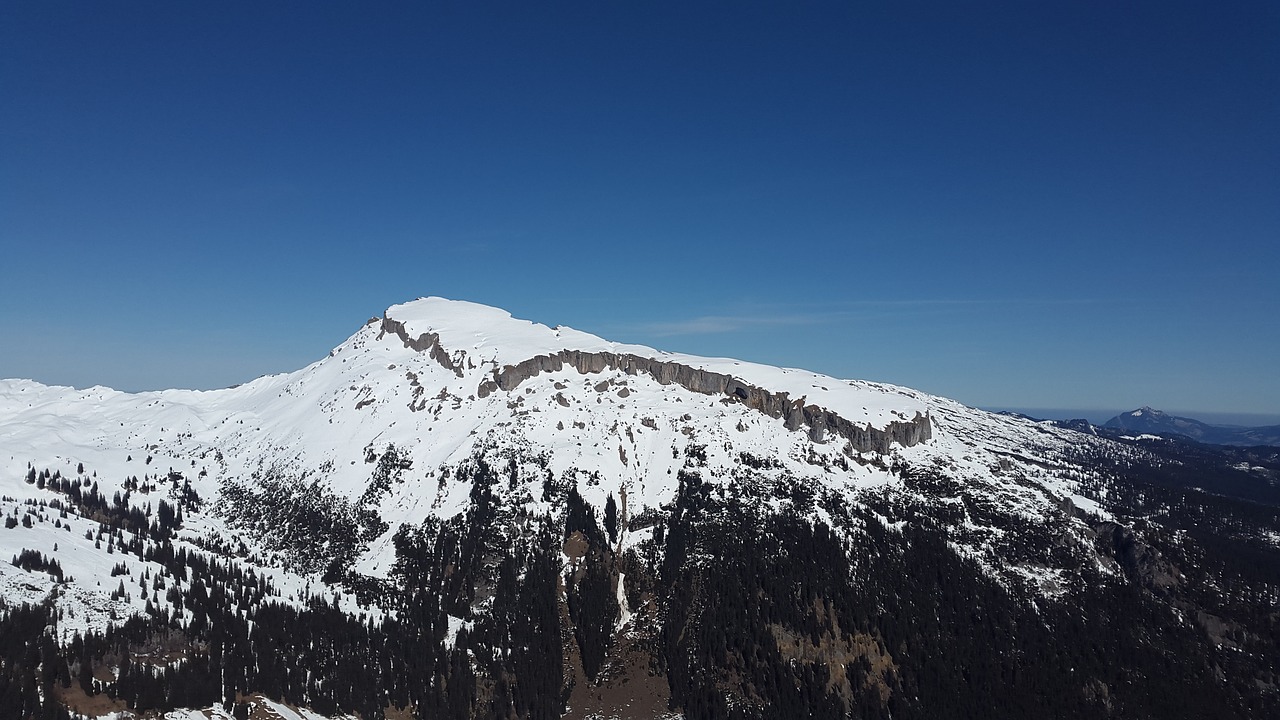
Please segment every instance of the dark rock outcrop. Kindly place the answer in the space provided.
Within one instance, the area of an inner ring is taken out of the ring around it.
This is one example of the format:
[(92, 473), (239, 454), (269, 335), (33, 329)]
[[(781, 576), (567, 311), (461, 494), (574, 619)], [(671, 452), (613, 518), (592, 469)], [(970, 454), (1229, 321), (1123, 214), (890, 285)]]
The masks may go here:
[(440, 343), (438, 333), (422, 333), (416, 338), (411, 338), (402, 322), (383, 316), (378, 337), (380, 341), (388, 332), (400, 338), (406, 348), (412, 349), (416, 352), (426, 352), (434, 360), (443, 367), (452, 371), (459, 377), (463, 377), (462, 367), (457, 363), (453, 359)]
[(785, 392), (775, 393), (747, 383), (735, 377), (682, 364), (629, 354), (564, 350), (552, 355), (539, 355), (495, 372), (493, 379), (482, 382), (477, 395), (484, 397), (497, 388), (511, 392), (525, 380), (544, 372), (557, 372), (569, 366), (584, 374), (614, 370), (633, 375), (646, 374), (663, 384), (677, 384), (691, 391), (711, 395), (720, 395), (778, 419), (783, 419), (788, 430), (807, 428), (811, 439), (821, 443), (831, 436), (847, 439), (855, 451), (887, 453), (894, 441), (903, 446), (911, 446), (927, 440), (932, 436), (929, 416), (919, 413), (910, 421), (894, 421), (881, 430), (868, 424), (859, 425), (817, 405), (806, 405), (803, 398), (794, 401)]
[[(786, 392), (774, 392), (752, 385), (732, 376), (673, 362), (623, 353), (563, 350), (554, 354), (536, 356), (498, 370), (479, 384), (476, 395), (483, 399), (497, 390), (512, 391), (525, 380), (544, 372), (557, 372), (569, 366), (584, 374), (600, 373), (606, 370), (619, 370), (630, 375), (646, 374), (663, 385), (676, 384), (696, 393), (720, 396), (784, 421), (785, 427), (793, 431), (807, 428), (810, 438), (816, 442), (824, 442), (833, 436), (847, 440), (854, 451), (888, 453), (893, 442), (908, 448), (931, 438), (931, 422), (928, 415), (918, 413), (911, 420), (893, 421), (883, 428), (857, 424), (819, 406), (805, 403), (803, 398), (792, 400)], [(389, 333), (399, 337), (406, 348), (425, 353), (442, 366), (463, 378), (463, 362), (456, 361), (440, 343), (438, 334), (426, 332), (413, 339), (402, 322), (383, 316), (378, 340)]]
[(1091, 528), (1095, 534), (1097, 546), (1106, 554), (1113, 558), (1130, 580), (1141, 584), (1149, 589), (1161, 591), (1180, 584), (1180, 572), (1162, 556), (1158, 550), (1142, 540), (1129, 528), (1111, 521), (1092, 523)]

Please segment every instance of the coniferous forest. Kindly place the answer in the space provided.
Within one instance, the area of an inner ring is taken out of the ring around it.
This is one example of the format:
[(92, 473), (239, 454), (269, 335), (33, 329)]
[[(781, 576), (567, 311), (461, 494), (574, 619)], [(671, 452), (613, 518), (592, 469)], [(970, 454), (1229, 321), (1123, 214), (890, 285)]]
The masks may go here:
[[(744, 455), (730, 478), (713, 477), (700, 447), (689, 446), (673, 503), (626, 518), (611, 494), (604, 508), (591, 506), (577, 491), (581, 474), (551, 475), (544, 456), (498, 459), (479, 451), (447, 478), (471, 488), (465, 513), (400, 529), (394, 536), (395, 568), (381, 580), (349, 571), (349, 561), (379, 529), (359, 504), (326, 498), (319, 486), (276, 476), (267, 484), (276, 502), (234, 485), (224, 499), (234, 525), (271, 531), (281, 553), (359, 601), (360, 612), (345, 610), (319, 593), (305, 604), (287, 600), (236, 543), (198, 548), (177, 540), (185, 514), (204, 502), (179, 475), (131, 480), (126, 487), (156, 493), (147, 510), (46, 470), (30, 476), (59, 498), (7, 517), (5, 533), (75, 515), (93, 519), (112, 552), (158, 564), (164, 571), (139, 579), (120, 564), (118, 592), (147, 596), (149, 612), (58, 643), (56, 603), (6, 605), (0, 615), (0, 705), (14, 718), (68, 718), (90, 707), (138, 712), (217, 706), (245, 718), (255, 695), (322, 713), (370, 718), (557, 718), (590, 690), (638, 694), (688, 718), (1023, 718), (1027, 717), (1250, 718), (1278, 716), (1280, 550), (1262, 539), (1280, 520), (1276, 492), (1254, 489), (1249, 499), (1212, 491), (1217, 465), (1204, 463), (1197, 474), (1119, 467), (1107, 456), (1074, 459), (1108, 475), (1119, 521), (1105, 521), (1064, 505), (1060, 521), (1086, 523), (1092, 545), (1071, 544), (1050, 525), (1003, 519), (977, 501), (920, 502), (953, 490), (945, 471), (893, 468), (916, 501), (881, 493), (853, 499), (763, 472), (768, 462)], [(989, 571), (988, 559), (965, 556), (952, 542), (966, 531), (957, 514), (1003, 524), (1002, 557), (1071, 571), (1052, 591)], [(11, 558), (13, 566), (66, 582), (57, 558), (30, 548)], [(543, 473), (536, 489), (555, 511), (532, 515), (520, 494), (530, 462)], [(640, 540), (619, 553), (620, 532), (639, 533)], [(399, 467), (394, 456), (378, 472)]]

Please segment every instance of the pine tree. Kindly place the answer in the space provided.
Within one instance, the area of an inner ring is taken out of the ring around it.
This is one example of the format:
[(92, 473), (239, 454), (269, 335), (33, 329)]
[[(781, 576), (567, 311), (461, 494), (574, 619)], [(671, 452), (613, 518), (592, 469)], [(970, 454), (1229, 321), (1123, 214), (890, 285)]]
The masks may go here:
[(617, 505), (611, 492), (607, 498), (606, 502), (604, 522), (611, 544), (617, 543)]

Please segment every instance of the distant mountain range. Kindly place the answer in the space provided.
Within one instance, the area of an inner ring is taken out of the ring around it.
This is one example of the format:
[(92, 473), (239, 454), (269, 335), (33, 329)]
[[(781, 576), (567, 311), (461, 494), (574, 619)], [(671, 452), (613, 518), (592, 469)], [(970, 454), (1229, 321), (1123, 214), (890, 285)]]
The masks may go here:
[(1202, 443), (1241, 446), (1264, 445), (1280, 445), (1280, 425), (1256, 427), (1245, 427), (1213, 425), (1191, 418), (1176, 416), (1148, 407), (1143, 407), (1114, 417), (1105, 423), (1104, 427), (1130, 432), (1165, 436), (1180, 435)]

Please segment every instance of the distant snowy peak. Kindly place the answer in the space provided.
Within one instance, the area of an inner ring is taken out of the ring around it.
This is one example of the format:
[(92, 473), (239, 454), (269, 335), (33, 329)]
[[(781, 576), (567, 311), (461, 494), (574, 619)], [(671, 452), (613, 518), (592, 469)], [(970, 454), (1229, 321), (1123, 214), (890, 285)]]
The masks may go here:
[(1104, 427), (1122, 430), (1127, 432), (1166, 436), (1171, 435), (1183, 436), (1203, 443), (1246, 446), (1266, 445), (1271, 446), (1280, 444), (1280, 426), (1269, 426), (1248, 428), (1216, 426), (1191, 418), (1177, 416), (1145, 406), (1138, 409), (1120, 414), (1108, 420)]
[(1152, 434), (1177, 434), (1195, 438), (1201, 437), (1210, 426), (1193, 419), (1174, 416), (1147, 406), (1118, 415), (1107, 421), (1105, 427)]

